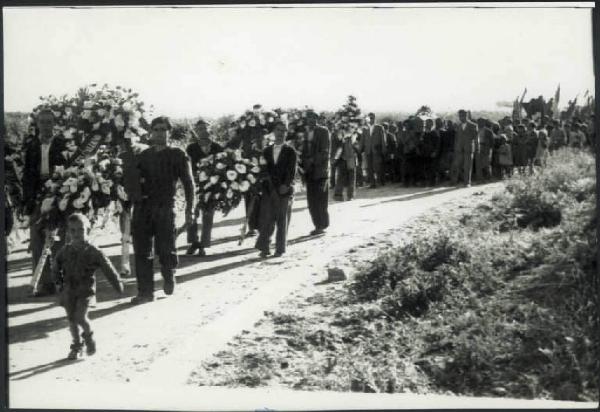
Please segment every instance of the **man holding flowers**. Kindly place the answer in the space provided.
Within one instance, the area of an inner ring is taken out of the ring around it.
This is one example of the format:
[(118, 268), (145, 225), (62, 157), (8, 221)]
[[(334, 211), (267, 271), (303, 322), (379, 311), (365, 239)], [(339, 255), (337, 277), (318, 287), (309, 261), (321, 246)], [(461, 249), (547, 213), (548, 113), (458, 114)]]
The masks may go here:
[(266, 163), (263, 167), (262, 193), (260, 199), (259, 235), (256, 242), (256, 248), (260, 250), (260, 257), (265, 258), (270, 254), (270, 240), (276, 225), (277, 229), (276, 240), (276, 257), (283, 255), (286, 251), (287, 231), (291, 217), (293, 198), (293, 186), (297, 165), (297, 157), (296, 152), (291, 146), (284, 144), (287, 127), (283, 121), (275, 120), (273, 133), (275, 138), (274, 144), (264, 149), (263, 154)]
[[(55, 117), (51, 109), (41, 109), (36, 117), (37, 135), (32, 135), (26, 143), (23, 176), (23, 199), (25, 206), (25, 214), (30, 215), (30, 244), (33, 268), (35, 270), (42, 254), (46, 237), (50, 236), (50, 232), (40, 220), (41, 212), (40, 205), (37, 201), (37, 195), (41, 192), (46, 181), (51, 177), (54, 170), (57, 166), (64, 166), (67, 160), (62, 152), (66, 150), (65, 139), (61, 136), (54, 136)], [(39, 297), (53, 294), (55, 289), (50, 270), (50, 263), (45, 263), (40, 280), (40, 288), (34, 292), (34, 297)], [(52, 246), (53, 251), (57, 251), (64, 240), (64, 229), (58, 225), (60, 240)]]
[(175, 244), (175, 197), (177, 180), (181, 180), (185, 192), (186, 206), (185, 216), (187, 225), (191, 225), (194, 193), (194, 185), (189, 161), (184, 151), (175, 147), (169, 147), (169, 137), (172, 126), (168, 117), (157, 117), (151, 123), (151, 147), (140, 153), (135, 162), (139, 170), (141, 189), (141, 197), (134, 205), (132, 221), (132, 230), (138, 288), (138, 295), (132, 299), (133, 305), (152, 301), (154, 290), (152, 244), (154, 239), (155, 251), (159, 257), (161, 272), (164, 282), (163, 287), (165, 294), (169, 295), (173, 293), (175, 281), (174, 275), (178, 260)]
[[(222, 152), (223, 148), (218, 144), (212, 141), (208, 129), (208, 123), (201, 119), (196, 122), (195, 126), (194, 141), (186, 147), (186, 151), (191, 161), (193, 176), (197, 176), (198, 165), (201, 160), (209, 156)], [(185, 253), (189, 255), (193, 255), (197, 249), (199, 256), (206, 256), (205, 248), (211, 247), (211, 236), (215, 210), (210, 208), (202, 210), (202, 231), (200, 241), (198, 238), (198, 233), (197, 216), (195, 216), (187, 232), (189, 247)]]

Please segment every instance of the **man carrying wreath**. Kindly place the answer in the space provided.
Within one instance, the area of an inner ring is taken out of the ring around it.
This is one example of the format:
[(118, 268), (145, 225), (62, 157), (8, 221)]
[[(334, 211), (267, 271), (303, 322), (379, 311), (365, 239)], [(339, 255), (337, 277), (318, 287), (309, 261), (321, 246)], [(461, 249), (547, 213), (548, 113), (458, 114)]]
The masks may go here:
[[(186, 147), (186, 151), (191, 161), (193, 176), (196, 177), (199, 162), (206, 157), (222, 152), (223, 148), (218, 144), (211, 140), (208, 130), (208, 123), (200, 118), (195, 125), (194, 141)], [(198, 216), (195, 216), (187, 232), (189, 247), (186, 252), (187, 255), (193, 255), (197, 249), (199, 256), (206, 256), (205, 248), (211, 247), (211, 236), (215, 211), (211, 209), (207, 210), (202, 210), (202, 231), (200, 241), (198, 238), (198, 226), (196, 220)]]
[(277, 120), (274, 125), (273, 133), (275, 138), (275, 144), (264, 149), (263, 154), (266, 163), (263, 167), (262, 192), (260, 200), (259, 235), (256, 242), (256, 248), (260, 250), (260, 257), (265, 258), (270, 254), (270, 240), (276, 225), (277, 229), (276, 240), (276, 257), (282, 256), (286, 252), (287, 231), (291, 217), (294, 190), (293, 186), (297, 165), (297, 158), (296, 151), (290, 146), (285, 144), (285, 137), (287, 128), (284, 122)]
[(138, 295), (132, 299), (133, 305), (153, 301), (154, 288), (152, 243), (154, 239), (155, 252), (159, 257), (162, 276), (164, 280), (163, 287), (165, 294), (169, 295), (173, 293), (175, 282), (174, 274), (178, 261), (175, 244), (175, 197), (177, 180), (181, 180), (184, 189), (186, 202), (185, 216), (187, 225), (191, 225), (194, 194), (194, 185), (189, 161), (184, 151), (168, 145), (170, 132), (172, 128), (170, 121), (167, 117), (157, 117), (151, 123), (151, 147), (140, 153), (136, 158), (136, 162), (140, 177), (141, 195), (134, 205), (132, 220), (132, 230), (138, 288)]
[[(33, 271), (35, 269), (42, 254), (46, 237), (50, 235), (47, 228), (39, 221), (41, 216), (40, 204), (36, 204), (36, 197), (42, 191), (44, 183), (49, 179), (57, 166), (64, 166), (68, 160), (62, 154), (66, 147), (65, 139), (61, 136), (54, 136), (55, 114), (49, 109), (41, 109), (36, 118), (37, 134), (30, 136), (25, 145), (25, 150), (23, 176), (23, 199), (25, 206), (25, 214), (30, 215), (30, 246), (32, 254)], [(46, 261), (40, 279), (40, 286), (33, 296), (38, 297), (54, 294), (55, 288), (50, 269), (50, 263)], [(64, 241), (65, 229), (59, 226), (59, 233), (60, 241), (53, 244), (52, 251), (57, 252)], [(50, 222), (56, 225), (60, 222)]]

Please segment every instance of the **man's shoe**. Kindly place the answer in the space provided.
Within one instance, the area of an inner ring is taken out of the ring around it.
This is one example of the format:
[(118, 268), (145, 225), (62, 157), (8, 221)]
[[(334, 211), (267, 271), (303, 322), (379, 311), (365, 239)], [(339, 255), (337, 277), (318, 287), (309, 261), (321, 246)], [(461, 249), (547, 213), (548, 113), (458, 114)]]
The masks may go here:
[(195, 251), (201, 248), (200, 244), (196, 242), (195, 242), (191, 244), (186, 251), (186, 255), (194, 255)]
[(84, 339), (84, 343), (86, 347), (86, 355), (90, 356), (96, 353), (96, 343), (93, 339), (92, 334), (93, 336), (93, 331), (88, 334), (84, 333), (82, 333), (82, 338)]
[(203, 247), (199, 247), (197, 254), (197, 256), (202, 257), (206, 256), (206, 252), (204, 248)]
[(82, 351), (83, 345), (79, 342), (74, 342), (70, 347), (70, 351), (67, 357), (68, 360), (75, 360), (80, 357), (82, 356)]
[(172, 295), (174, 291), (175, 283), (175, 278), (172, 274), (172, 276), (165, 278), (163, 282), (163, 289), (165, 294), (168, 295)]
[(253, 237), (257, 235), (257, 234), (256, 230), (252, 229), (254, 230), (250, 230), (246, 233), (246, 237)]
[(261, 251), (259, 255), (259, 256), (261, 259), (265, 259), (271, 254), (267, 251)]
[(272, 256), (276, 257), (280, 257), (285, 253), (283, 252), (277, 252)]
[(139, 295), (137, 296), (136, 296), (131, 299), (131, 303), (135, 305), (140, 304), (152, 302), (154, 299), (154, 297), (153, 296), (149, 296)]
[(322, 228), (317, 228), (309, 233), (311, 234), (309, 235), (318, 235), (326, 233), (324, 232), (326, 231)]

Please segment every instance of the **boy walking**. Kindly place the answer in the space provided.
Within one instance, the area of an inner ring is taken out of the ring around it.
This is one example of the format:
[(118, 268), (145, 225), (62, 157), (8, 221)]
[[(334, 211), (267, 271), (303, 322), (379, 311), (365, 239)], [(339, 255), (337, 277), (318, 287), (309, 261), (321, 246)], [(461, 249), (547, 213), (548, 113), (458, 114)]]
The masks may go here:
[(94, 355), (96, 347), (88, 316), (89, 302), (96, 292), (94, 273), (96, 269), (101, 269), (111, 284), (119, 293), (123, 293), (124, 288), (121, 279), (110, 261), (99, 249), (87, 241), (90, 228), (90, 221), (82, 214), (76, 213), (69, 216), (67, 220), (67, 229), (71, 242), (65, 245), (56, 255), (53, 267), (54, 276), (59, 292), (59, 304), (65, 308), (73, 341), (67, 359), (74, 360), (81, 356), (83, 346), (79, 336), (79, 326), (82, 330), (81, 336), (86, 347), (86, 355)]

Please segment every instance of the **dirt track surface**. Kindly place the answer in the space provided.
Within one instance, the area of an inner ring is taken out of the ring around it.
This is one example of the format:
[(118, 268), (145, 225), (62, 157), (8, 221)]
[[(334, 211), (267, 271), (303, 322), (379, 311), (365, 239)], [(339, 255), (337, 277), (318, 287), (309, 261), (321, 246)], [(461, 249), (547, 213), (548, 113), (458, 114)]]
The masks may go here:
[[(126, 278), (126, 293), (122, 298), (112, 291), (105, 279), (99, 278), (97, 304), (90, 312), (98, 350), (95, 355), (73, 362), (64, 361), (71, 341), (63, 308), (55, 305), (52, 298), (42, 299), (27, 298), (31, 269), (28, 255), (22, 250), (9, 255), (8, 272), (9, 371), (11, 407), (36, 407), (49, 392), (71, 393), (88, 385), (124, 385), (134, 391), (143, 387), (150, 399), (163, 391), (165, 385), (185, 388), (192, 373), (201, 362), (225, 347), (236, 334), (252, 328), (266, 310), (274, 310), (282, 299), (325, 280), (327, 264), (352, 265), (344, 257), (350, 249), (366, 244), (378, 234), (401, 226), (420, 214), (451, 200), (481, 192), (489, 193), (499, 189), (499, 184), (457, 189), (452, 187), (420, 188), (403, 188), (397, 185), (372, 190), (362, 189), (354, 202), (330, 202), (331, 227), (323, 237), (306, 236), (312, 229), (304, 195), (297, 196), (290, 226), (288, 253), (283, 257), (260, 260), (254, 246), (255, 238), (249, 238), (239, 247), (237, 241), (243, 216), (242, 206), (225, 218), (217, 217), (213, 234), (214, 244), (206, 258), (185, 257), (185, 235), (179, 238), (180, 265), (175, 295), (167, 297), (163, 294), (159, 272), (155, 271), (156, 301), (133, 307), (128, 301), (136, 292), (135, 279)], [(95, 240), (116, 263), (120, 252), (117, 235), (106, 232)], [(60, 404), (64, 407), (100, 408), (103, 401), (87, 404)]]

